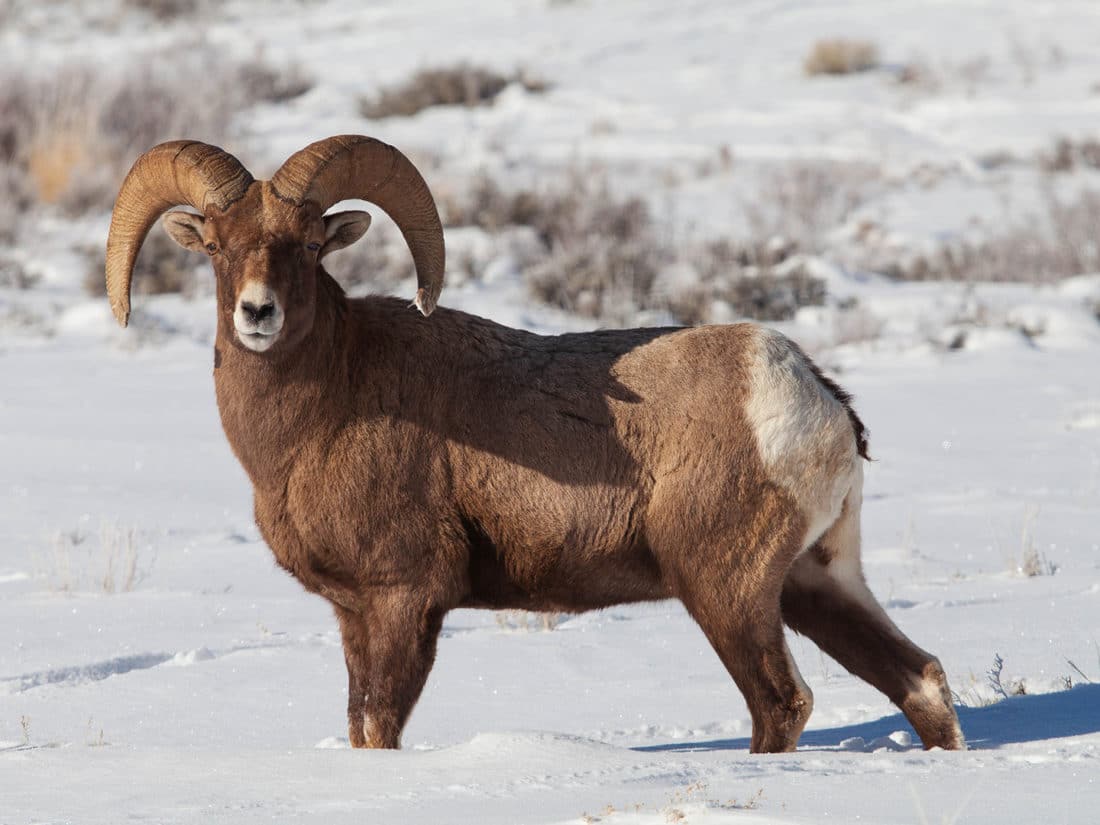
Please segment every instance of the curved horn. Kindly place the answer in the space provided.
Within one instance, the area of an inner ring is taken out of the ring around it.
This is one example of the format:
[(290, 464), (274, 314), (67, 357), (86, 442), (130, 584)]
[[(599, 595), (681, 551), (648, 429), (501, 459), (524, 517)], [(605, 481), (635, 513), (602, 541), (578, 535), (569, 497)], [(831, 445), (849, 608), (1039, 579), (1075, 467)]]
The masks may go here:
[(320, 140), (292, 155), (269, 181), (276, 195), (299, 205), (309, 199), (319, 203), (323, 212), (342, 199), (363, 199), (375, 204), (387, 212), (400, 229), (411, 251), (418, 276), (418, 288), (414, 302), (423, 315), (428, 316), (435, 307), (443, 283), (445, 252), (442, 225), (431, 193), (423, 178), (408, 158), (392, 146), (372, 138), (356, 135), (343, 135)]
[(130, 290), (134, 263), (149, 229), (161, 214), (171, 207), (186, 204), (202, 212), (210, 205), (223, 210), (242, 196), (253, 181), (252, 176), (235, 157), (220, 148), (196, 141), (173, 141), (157, 145), (138, 158), (123, 182), (113, 211), (106, 252), (106, 287), (112, 310), (120, 326), (126, 327), (130, 311)]

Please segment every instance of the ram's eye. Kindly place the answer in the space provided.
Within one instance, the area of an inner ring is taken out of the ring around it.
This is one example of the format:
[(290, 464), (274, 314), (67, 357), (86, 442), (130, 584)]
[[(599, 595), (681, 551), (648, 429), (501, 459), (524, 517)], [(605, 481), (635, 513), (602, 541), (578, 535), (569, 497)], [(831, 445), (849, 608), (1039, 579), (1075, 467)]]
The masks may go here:
[(310, 251), (318, 251), (320, 248), (320, 244), (317, 242), (311, 242), (306, 245), (306, 248)]
[(218, 246), (215, 242), (207, 243), (205, 247), (208, 253), (212, 255), (218, 251)]

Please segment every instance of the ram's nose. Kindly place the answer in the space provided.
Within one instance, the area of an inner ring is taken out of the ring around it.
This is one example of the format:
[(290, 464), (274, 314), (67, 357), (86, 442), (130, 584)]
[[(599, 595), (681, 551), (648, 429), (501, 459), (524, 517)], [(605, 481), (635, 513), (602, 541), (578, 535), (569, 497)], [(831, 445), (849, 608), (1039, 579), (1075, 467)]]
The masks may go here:
[(275, 315), (276, 305), (274, 301), (270, 301), (259, 305), (246, 301), (242, 300), (240, 305), (243, 315), (253, 324), (258, 325), (264, 320)]
[(239, 339), (244, 346), (254, 351), (261, 352), (267, 350), (276, 342), (283, 327), (284, 313), (275, 292), (262, 283), (251, 281), (244, 286), (239, 295), (234, 313), (234, 325)]

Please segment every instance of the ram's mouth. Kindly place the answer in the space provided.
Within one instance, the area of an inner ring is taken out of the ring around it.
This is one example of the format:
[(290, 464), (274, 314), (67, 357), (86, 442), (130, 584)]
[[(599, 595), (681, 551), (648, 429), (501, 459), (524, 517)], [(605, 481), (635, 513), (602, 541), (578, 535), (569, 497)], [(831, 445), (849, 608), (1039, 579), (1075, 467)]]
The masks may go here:
[(276, 341), (281, 331), (282, 330), (271, 333), (266, 333), (259, 331), (248, 332), (237, 330), (238, 338), (245, 347), (256, 352), (263, 352), (270, 348)]

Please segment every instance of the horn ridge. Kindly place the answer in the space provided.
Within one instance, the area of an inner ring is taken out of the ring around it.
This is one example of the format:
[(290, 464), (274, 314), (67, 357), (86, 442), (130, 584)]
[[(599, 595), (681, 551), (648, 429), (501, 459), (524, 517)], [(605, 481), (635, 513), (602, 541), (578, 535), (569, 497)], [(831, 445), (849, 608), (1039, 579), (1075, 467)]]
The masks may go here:
[(127, 326), (130, 310), (130, 294), (134, 263), (149, 229), (162, 213), (173, 206), (187, 205), (203, 213), (210, 205), (223, 210), (244, 195), (254, 179), (244, 166), (232, 155), (219, 147), (192, 140), (177, 140), (159, 144), (143, 154), (136, 160), (123, 182), (113, 210), (107, 245), (105, 274), (108, 296), (112, 310), (120, 326)]
[(361, 135), (338, 135), (314, 142), (290, 156), (272, 177), (270, 184), (277, 197), (300, 205), (309, 200), (317, 202), (323, 212), (339, 201), (347, 199), (367, 200), (383, 209), (399, 227), (413, 256), (418, 278), (416, 305), (424, 315), (431, 314), (442, 288), (445, 264), (445, 250), (442, 226), (431, 192), (420, 173), (408, 158), (396, 148), (377, 139)]

